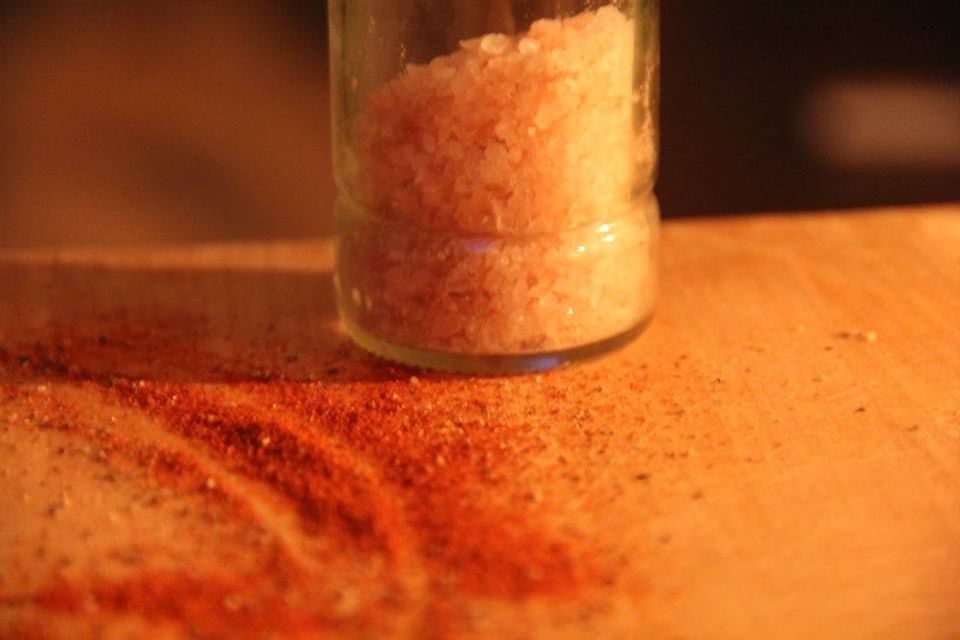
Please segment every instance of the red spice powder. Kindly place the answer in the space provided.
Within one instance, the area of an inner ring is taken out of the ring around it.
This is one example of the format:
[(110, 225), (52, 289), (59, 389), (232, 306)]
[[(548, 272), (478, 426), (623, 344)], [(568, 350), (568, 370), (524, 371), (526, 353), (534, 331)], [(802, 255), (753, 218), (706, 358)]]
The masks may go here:
[(21, 620), (15, 620), (8, 624), (0, 623), (0, 638), (15, 640), (50, 640), (51, 636), (44, 629), (39, 623), (34, 623)]
[[(304, 604), (311, 589), (311, 571), (290, 558), (261, 562), (261, 574), (195, 575), (186, 565), (182, 571), (147, 575), (111, 582), (98, 577), (79, 583), (56, 579), (31, 599), (34, 606), (82, 617), (91, 602), (100, 614), (134, 613), (148, 620), (180, 621), (198, 637), (304, 637), (327, 628), (385, 635), (393, 617), (409, 609), (419, 610), (415, 636), (439, 638), (460, 637), (468, 626), (465, 601), (472, 597), (508, 601), (573, 598), (610, 578), (586, 542), (565, 536), (540, 523), (536, 500), (525, 502), (510, 498), (515, 478), (526, 471), (526, 455), (545, 445), (518, 413), (501, 411), (506, 395), (497, 381), (432, 375), (411, 383), (411, 371), (357, 356), (346, 346), (338, 353), (339, 365), (326, 368), (318, 382), (266, 377), (263, 350), (248, 359), (241, 354), (229, 366), (196, 346), (195, 328), (176, 325), (147, 331), (112, 322), (107, 333), (63, 327), (0, 352), (0, 387), (21, 398), (25, 381), (66, 381), (147, 416), (160, 428), (229, 471), (267, 490), (295, 512), (303, 540), (322, 540), (339, 553), (383, 560), (383, 598), (363, 601), (345, 615), (328, 603)], [(98, 438), (156, 481), (181, 492), (197, 490), (206, 471), (186, 454), (130, 442), (114, 433), (98, 436), (73, 428), (81, 438)], [(257, 521), (242, 496), (216, 489), (206, 499), (231, 506), (236, 521)], [(256, 361), (253, 375), (244, 375), (243, 364)], [(414, 586), (423, 574), (425, 585)]]
[(93, 580), (79, 588), (62, 581), (56, 581), (31, 599), (33, 604), (51, 611), (80, 615), (91, 612), (121, 614), (136, 614), (148, 621), (188, 621), (195, 637), (262, 638), (269, 632), (291, 638), (306, 638), (333, 624), (313, 612), (299, 611), (287, 605), (280, 595), (265, 596), (257, 591), (261, 577), (256, 575), (221, 578), (213, 576), (193, 577), (180, 574), (154, 574), (114, 582)]
[(521, 598), (538, 594), (567, 595), (592, 574), (586, 554), (540, 528), (531, 526), (529, 513), (493, 505), (488, 498), (497, 485), (493, 470), (507, 473), (518, 464), (517, 451), (525, 446), (524, 429), (498, 421), (470, 387), (484, 382), (448, 380), (446, 393), (435, 388), (427, 401), (437, 409), (414, 414), (404, 402), (416, 403), (409, 384), (397, 382), (357, 387), (279, 383), (255, 386), (253, 391), (261, 400), (292, 409), (296, 415), (308, 417), (308, 424), (349, 443), (364, 459), (381, 461), (381, 472), (392, 485), (404, 487), (408, 517), (419, 537), (419, 545), (436, 572), (453, 578), (459, 587), (477, 595), (510, 598)]

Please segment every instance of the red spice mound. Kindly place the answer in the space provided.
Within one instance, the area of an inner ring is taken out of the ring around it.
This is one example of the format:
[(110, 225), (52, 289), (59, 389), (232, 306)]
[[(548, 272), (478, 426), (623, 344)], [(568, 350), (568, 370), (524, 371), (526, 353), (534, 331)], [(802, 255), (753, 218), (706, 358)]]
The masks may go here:
[[(499, 381), (438, 376), (411, 378), (412, 372), (345, 352), (337, 366), (321, 371), (322, 382), (228, 378), (217, 382), (180, 380), (169, 372), (211, 371), (211, 357), (173, 320), (166, 332), (113, 324), (105, 341), (66, 325), (0, 351), (0, 367), (16, 379), (1, 386), (0, 404), (29, 407), (34, 415), (14, 428), (55, 432), (56, 437), (93, 446), (92, 459), (110, 470), (134, 470), (112, 480), (145, 491), (163, 487), (172, 495), (202, 501), (210, 513), (191, 513), (163, 526), (244, 531), (258, 527), (270, 544), (259, 544), (254, 535), (221, 535), (217, 556), (237, 558), (214, 572), (196, 563), (200, 549), (183, 553), (179, 569), (155, 569), (147, 555), (116, 576), (52, 573), (46, 587), (3, 594), (3, 605), (25, 612), (16, 624), (26, 625), (37, 615), (56, 614), (57, 619), (76, 619), (76, 629), (92, 629), (130, 619), (173, 626), (189, 637), (473, 637), (471, 611), (476, 603), (573, 602), (610, 581), (613, 571), (585, 539), (553, 529), (536, 494), (517, 496), (523, 475), (539, 477), (528, 461), (549, 446), (520, 412), (503, 409), (510, 404)], [(149, 377), (134, 379), (121, 374), (142, 358)], [(88, 403), (117, 418), (103, 423)], [(254, 350), (246, 360), (259, 361), (272, 351)]]
[(103, 614), (137, 615), (149, 622), (188, 621), (193, 636), (203, 638), (228, 637), (240, 640), (262, 638), (271, 634), (289, 638), (310, 638), (329, 626), (322, 617), (290, 607), (279, 594), (264, 596), (259, 586), (261, 577), (256, 575), (223, 578), (207, 575), (200, 577), (181, 574), (155, 574), (119, 581), (95, 580), (80, 586), (57, 580), (31, 598), (31, 603), (47, 611), (78, 616), (93, 611)]

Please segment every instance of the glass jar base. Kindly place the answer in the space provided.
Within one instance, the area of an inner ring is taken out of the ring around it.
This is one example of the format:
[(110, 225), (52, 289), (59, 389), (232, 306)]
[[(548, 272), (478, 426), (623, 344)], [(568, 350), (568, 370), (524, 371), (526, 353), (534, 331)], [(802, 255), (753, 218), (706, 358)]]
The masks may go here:
[(443, 352), (394, 344), (373, 335), (351, 322), (343, 320), (347, 333), (363, 349), (379, 357), (401, 364), (421, 368), (460, 373), (487, 375), (528, 373), (548, 370), (562, 366), (599, 357), (619, 349), (631, 342), (649, 326), (652, 315), (648, 315), (629, 330), (599, 341), (566, 349), (535, 353), (495, 355)]

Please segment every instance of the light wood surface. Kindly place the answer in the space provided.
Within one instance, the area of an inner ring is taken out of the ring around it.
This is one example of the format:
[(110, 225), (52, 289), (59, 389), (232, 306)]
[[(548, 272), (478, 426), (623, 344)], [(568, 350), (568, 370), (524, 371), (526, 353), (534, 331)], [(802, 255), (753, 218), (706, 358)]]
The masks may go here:
[[(662, 231), (662, 292), (654, 323), (635, 343), (608, 358), (534, 377), (460, 378), (387, 366), (352, 348), (337, 330), (330, 285), (329, 241), (93, 253), (6, 253), (0, 267), (0, 637), (150, 637), (779, 638), (960, 638), (960, 207), (943, 207), (669, 222)], [(291, 441), (303, 457), (302, 478), (289, 463)], [(255, 434), (248, 448), (236, 434)]]

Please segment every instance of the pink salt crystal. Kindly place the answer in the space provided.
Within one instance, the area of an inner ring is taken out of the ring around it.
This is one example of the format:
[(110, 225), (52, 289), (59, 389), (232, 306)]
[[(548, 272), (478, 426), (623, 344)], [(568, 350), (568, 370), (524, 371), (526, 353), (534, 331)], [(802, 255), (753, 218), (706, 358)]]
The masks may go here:
[(526, 34), (514, 37), (494, 33), (462, 42), (458, 51), (408, 69), (371, 96), (355, 127), (356, 170), (348, 178), (361, 206), (396, 225), (358, 215), (349, 218), (341, 243), (340, 272), (344, 287), (377, 304), (356, 304), (348, 321), (389, 342), (434, 350), (487, 354), (524, 353), (567, 348), (602, 340), (631, 328), (650, 311), (652, 296), (649, 219), (656, 218), (655, 200), (637, 204), (631, 200), (638, 158), (654, 159), (651, 130), (634, 137), (633, 70), (634, 24), (614, 6), (562, 20), (537, 20)]
[(452, 66), (445, 64), (438, 64), (436, 65), (430, 65), (429, 69), (435, 80), (441, 83), (445, 83), (450, 81), (456, 73), (456, 69)]
[[(366, 110), (358, 117), (355, 131), (357, 166), (349, 179), (365, 207), (388, 217), (408, 220), (424, 226), (477, 233), (493, 232), (490, 201), (495, 196), (525, 186), (510, 202), (519, 228), (542, 233), (554, 232), (604, 217), (626, 200), (633, 186), (636, 141), (629, 133), (633, 126), (633, 56), (634, 32), (631, 20), (612, 7), (565, 20), (537, 20), (528, 34), (515, 37), (491, 34), (461, 43), (461, 50), (407, 70), (370, 97)], [(501, 173), (476, 170), (486, 147), (499, 141), (507, 145), (510, 156), (526, 158), (524, 166), (504, 168)], [(465, 175), (470, 179), (470, 191), (476, 195), (467, 206), (451, 206), (458, 180)], [(444, 194), (439, 201), (424, 198), (425, 183), (412, 180), (419, 167), (430, 167), (434, 193)], [(495, 126), (508, 113), (513, 124), (508, 131)], [(412, 143), (414, 154), (391, 152)], [(601, 187), (594, 177), (599, 173), (609, 177)], [(436, 139), (437, 147), (423, 146), (423, 140)], [(649, 145), (650, 137), (645, 135), (640, 144)], [(541, 129), (532, 137), (529, 129)]]
[(511, 43), (511, 39), (507, 36), (503, 34), (488, 34), (482, 38), (479, 45), (479, 49), (485, 53), (492, 55), (499, 55), (505, 52)]
[(539, 42), (529, 37), (525, 37), (520, 39), (518, 46), (519, 51), (524, 54), (531, 54), (536, 53), (541, 49)]

